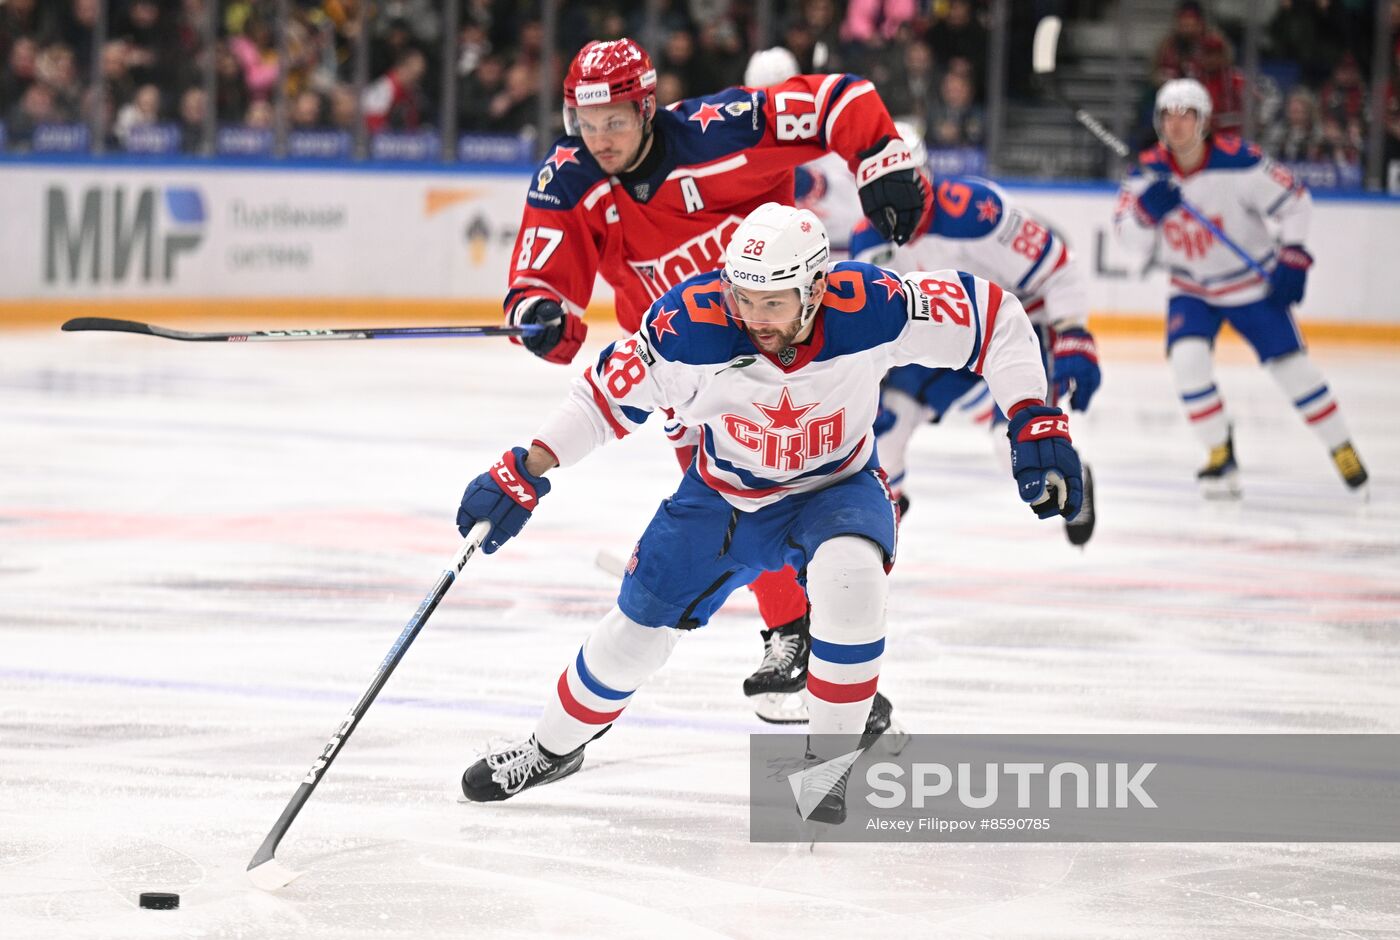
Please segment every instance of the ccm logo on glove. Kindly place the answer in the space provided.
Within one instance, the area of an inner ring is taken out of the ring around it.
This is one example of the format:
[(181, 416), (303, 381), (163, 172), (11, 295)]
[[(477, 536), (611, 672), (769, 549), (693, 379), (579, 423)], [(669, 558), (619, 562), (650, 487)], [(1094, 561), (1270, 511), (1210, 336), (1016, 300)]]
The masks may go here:
[(1028, 423), (1022, 428), (1017, 440), (1022, 442), (1052, 438), (1070, 439), (1067, 416), (1060, 415), (1051, 417), (1040, 417)]
[(506, 495), (523, 508), (531, 511), (538, 498), (535, 489), (526, 482), (517, 474), (515, 464), (515, 453), (507, 452), (491, 469), (490, 473)]

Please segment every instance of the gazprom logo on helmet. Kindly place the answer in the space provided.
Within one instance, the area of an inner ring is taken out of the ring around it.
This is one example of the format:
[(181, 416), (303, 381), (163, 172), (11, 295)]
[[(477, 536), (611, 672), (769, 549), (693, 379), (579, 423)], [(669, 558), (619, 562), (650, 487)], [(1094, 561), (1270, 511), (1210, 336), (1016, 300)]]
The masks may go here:
[(585, 105), (609, 103), (611, 99), (610, 86), (605, 82), (597, 83), (579, 84), (575, 90), (575, 100), (579, 106)]

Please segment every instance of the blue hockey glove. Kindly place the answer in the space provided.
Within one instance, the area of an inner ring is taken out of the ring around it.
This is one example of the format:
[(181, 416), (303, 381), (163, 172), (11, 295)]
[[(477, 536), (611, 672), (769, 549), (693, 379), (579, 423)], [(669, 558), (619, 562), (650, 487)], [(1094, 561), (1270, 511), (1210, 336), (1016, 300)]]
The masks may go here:
[(1182, 195), (1179, 187), (1165, 179), (1158, 179), (1145, 189), (1138, 198), (1138, 207), (1150, 223), (1155, 226), (1161, 222), (1163, 218), (1182, 204)]
[(1101, 382), (1101, 375), (1094, 338), (1086, 329), (1072, 328), (1057, 334), (1052, 347), (1057, 399), (1071, 394), (1069, 405), (1074, 411), (1086, 411)]
[(465, 490), (456, 518), (459, 532), (465, 537), (474, 524), (483, 519), (491, 520), (492, 527), (483, 543), (485, 553), (492, 554), (512, 537), (519, 534), (540, 499), (550, 491), (550, 483), (543, 476), (534, 476), (525, 470), (526, 448), (514, 447), (486, 472), (474, 479)]
[(1012, 469), (1022, 498), (1041, 519), (1061, 515), (1072, 520), (1079, 514), (1083, 499), (1083, 484), (1080, 460), (1070, 440), (1067, 416), (1058, 408), (1041, 405), (1025, 405), (1016, 410), (1009, 420), (1007, 432), (1011, 448)]
[(886, 137), (872, 147), (858, 154), (857, 181), (862, 210), (883, 239), (903, 245), (914, 237), (930, 203), (931, 192), (907, 145), (897, 137)]
[(1288, 245), (1279, 250), (1276, 266), (1270, 274), (1270, 289), (1269, 300), (1274, 304), (1285, 309), (1301, 301), (1304, 295), (1308, 269), (1313, 264), (1313, 257), (1300, 245)]

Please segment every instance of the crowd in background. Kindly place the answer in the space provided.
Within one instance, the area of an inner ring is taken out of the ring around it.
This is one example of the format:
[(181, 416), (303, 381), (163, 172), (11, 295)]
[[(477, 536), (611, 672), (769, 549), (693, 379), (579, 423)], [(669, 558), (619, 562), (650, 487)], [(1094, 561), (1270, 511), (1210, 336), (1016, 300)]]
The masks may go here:
[[(438, 125), (445, 77), (454, 83), (457, 131), (508, 134), (534, 134), (545, 39), (537, 3), (514, 0), (458, 0), (455, 52), (445, 55), (443, 0), (381, 0), (368, 8), (368, 85), (358, 97), (353, 88), (361, 0), (285, 0), (291, 14), (278, 37), (277, 0), (107, 0), (106, 41), (93, 49), (99, 0), (0, 0), (0, 117), (8, 150), (24, 150), (42, 124), (80, 123), (98, 127), (104, 147), (125, 150), (136, 128), (160, 124), (177, 128), (182, 151), (201, 152), (210, 109), (217, 125), (271, 130), (278, 80), (284, 84), (287, 130), (355, 132), (362, 115), (367, 132), (420, 130)], [(1374, 2), (1388, 3), (1395, 31), (1400, 32), (1400, 0), (1280, 0), (1264, 36), (1265, 88), (1248, 91), (1236, 61), (1242, 26), (1210, 19), (1198, 3), (1185, 1), (1153, 58), (1145, 101), (1167, 77), (1198, 77), (1213, 94), (1216, 129), (1239, 132), (1247, 109), (1255, 111), (1256, 137), (1285, 159), (1358, 163), (1363, 155), (1371, 93), (1384, 94), (1389, 145), (1400, 157), (1400, 112), (1394, 78), (1400, 68), (1400, 44), (1393, 43), (1392, 80), (1385, 89), (1368, 89)], [(923, 128), (930, 148), (980, 147), (984, 142), (989, 0), (778, 0), (773, 7), (773, 35), (809, 71), (855, 71), (873, 79), (892, 112)], [(557, 88), (571, 54), (589, 39), (629, 36), (646, 41), (657, 64), (661, 104), (739, 83), (758, 31), (754, 0), (665, 0), (649, 14), (644, 3), (574, 2), (560, 4), (557, 50), (549, 85)], [(1011, 0), (1007, 90), (1012, 98), (1030, 96), (1029, 36), (1036, 18), (1050, 11), (1073, 18), (1104, 16), (1107, 4), (1095, 0)], [(215, 43), (204, 42), (210, 3), (215, 3)], [(212, 56), (216, 78), (210, 97), (203, 76)], [(1140, 143), (1151, 139), (1150, 120), (1143, 116)], [(99, 57), (102, 83), (93, 83), (94, 54)]]
[(1320, 162), (1357, 168), (1363, 159), (1372, 116), (1371, 94), (1382, 94), (1388, 159), (1400, 157), (1400, 0), (1384, 0), (1391, 28), (1386, 46), (1390, 56), (1389, 80), (1382, 89), (1369, 89), (1375, 20), (1375, 4), (1356, 0), (1281, 0), (1265, 26), (1261, 50), (1262, 80), (1251, 91), (1237, 60), (1244, 24), (1212, 21), (1200, 3), (1186, 0), (1178, 5), (1172, 30), (1159, 43), (1152, 61), (1152, 82), (1141, 108), (1138, 138), (1143, 145), (1152, 140), (1150, 95), (1165, 81), (1183, 76), (1202, 81), (1212, 97), (1215, 131), (1243, 134), (1247, 112), (1253, 110), (1255, 137), (1271, 155), (1288, 162)]

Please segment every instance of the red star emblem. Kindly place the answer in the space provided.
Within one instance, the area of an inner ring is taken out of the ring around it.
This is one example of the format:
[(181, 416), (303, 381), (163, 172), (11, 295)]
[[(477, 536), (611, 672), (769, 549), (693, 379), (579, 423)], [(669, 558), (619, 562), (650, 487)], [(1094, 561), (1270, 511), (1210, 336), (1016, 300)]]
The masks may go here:
[(708, 126), (715, 121), (723, 122), (725, 118), (719, 107), (711, 103), (704, 103), (688, 120), (701, 122), (702, 133), (708, 130)]
[(754, 402), (755, 407), (769, 419), (769, 429), (779, 429), (783, 428), (800, 429), (800, 420), (811, 410), (816, 407), (816, 403), (799, 406), (794, 406), (789, 396), (788, 390), (785, 386), (781, 392), (779, 402), (775, 405), (770, 406)]
[(579, 161), (576, 155), (579, 148), (557, 145), (547, 162), (552, 163), (556, 169), (561, 169), (564, 164), (571, 163), (579, 164)]
[(873, 283), (883, 287), (887, 290), (887, 301), (893, 299), (897, 294), (902, 296), (902, 291), (900, 286), (900, 282), (892, 276), (890, 272), (882, 271), (882, 277)]
[(992, 197), (988, 196), (975, 204), (978, 211), (978, 221), (991, 221), (995, 223), (1002, 209)]
[(652, 330), (658, 343), (667, 332), (674, 336), (679, 334), (671, 323), (678, 310), (667, 310), (663, 309), (654, 314), (651, 324)]

